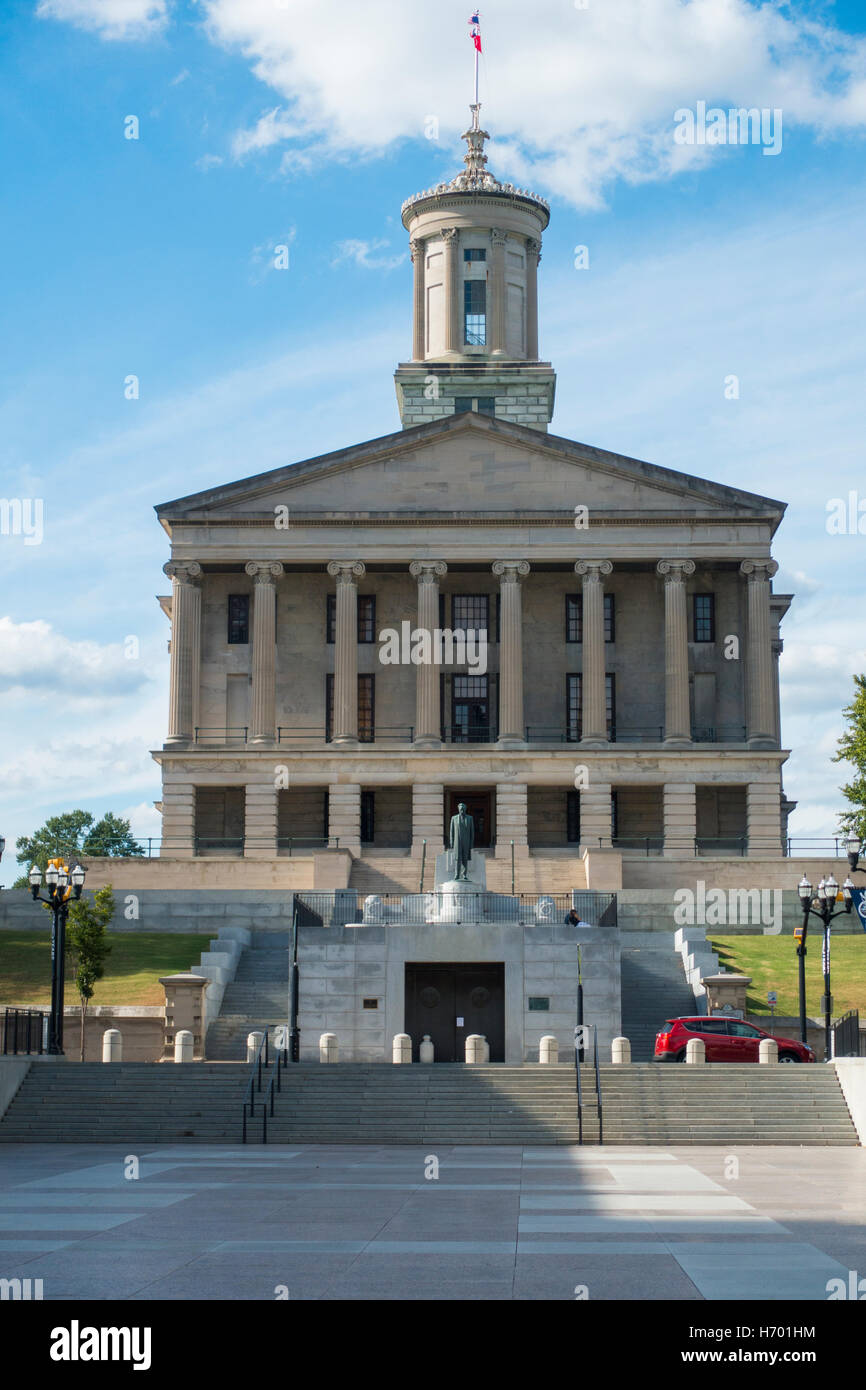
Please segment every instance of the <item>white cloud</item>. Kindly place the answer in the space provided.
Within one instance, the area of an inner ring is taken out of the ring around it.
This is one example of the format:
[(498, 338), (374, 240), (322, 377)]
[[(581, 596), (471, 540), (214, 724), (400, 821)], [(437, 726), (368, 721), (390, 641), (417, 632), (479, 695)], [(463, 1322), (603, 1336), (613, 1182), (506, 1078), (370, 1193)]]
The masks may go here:
[(406, 253), (384, 256), (375, 254), (390, 246), (390, 241), (379, 239), (369, 241), (354, 239), (347, 239), (337, 244), (336, 253), (331, 262), (333, 267), (350, 261), (362, 269), (382, 269), (389, 270), (395, 268), (406, 260)]
[(137, 40), (151, 37), (164, 28), (168, 18), (166, 0), (40, 0), (36, 13), (39, 17), (65, 21), (79, 28), (96, 32), (104, 40)]
[(126, 656), (123, 642), (109, 645), (92, 641), (70, 640), (44, 620), (17, 623), (8, 617), (0, 617), (0, 670), (2, 674), (1, 698), (8, 699), (25, 691), (30, 698), (36, 697), (77, 701), (98, 702), (136, 690), (149, 680), (148, 672), (139, 654), (132, 659)]
[(204, 172), (208, 172), (211, 168), (220, 166), (223, 162), (222, 156), (211, 154), (205, 154), (195, 161), (197, 168)]
[[(709, 105), (782, 108), (786, 130), (804, 123), (827, 137), (866, 123), (866, 41), (769, 4), (757, 5), (742, 0), (616, 0), (579, 9), (556, 0), (538, 0), (529, 14), (522, 0), (502, 0), (484, 30), (485, 48), (482, 93), (485, 126), (501, 138), (491, 155), (491, 168), (583, 206), (598, 205), (611, 181), (667, 177), (684, 167), (723, 158), (760, 158), (758, 150), (677, 146), (673, 140), (674, 112), (703, 98)], [(250, 130), (238, 133), (236, 154), (266, 148), (285, 139), (303, 139), (321, 158), (378, 155), (400, 139), (423, 137), (425, 120), (433, 113), (440, 121), (442, 153), (451, 161), (454, 140), (466, 118), (471, 57), (465, 10), (454, 0), (427, 0), (407, 6), (395, 0), (366, 0), (361, 13), (354, 0), (333, 0), (324, 13), (318, 0), (295, 0), (280, 6), (269, 0), (203, 0), (212, 39), (245, 55), (257, 77), (283, 99)]]

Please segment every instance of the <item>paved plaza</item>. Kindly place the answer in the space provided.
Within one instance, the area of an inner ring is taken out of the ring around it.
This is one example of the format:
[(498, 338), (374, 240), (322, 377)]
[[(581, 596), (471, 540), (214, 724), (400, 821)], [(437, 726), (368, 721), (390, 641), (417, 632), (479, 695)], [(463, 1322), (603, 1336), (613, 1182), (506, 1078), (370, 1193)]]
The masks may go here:
[(866, 1273), (866, 1155), (862, 1149), (768, 1148), (583, 1149), (443, 1146), (439, 1149), (330, 1146), (159, 1146), (133, 1154), (117, 1145), (9, 1145), (0, 1155), (0, 1278), (41, 1279), (43, 1299), (150, 1300), (394, 1299), (559, 1300), (826, 1300), (828, 1280)]

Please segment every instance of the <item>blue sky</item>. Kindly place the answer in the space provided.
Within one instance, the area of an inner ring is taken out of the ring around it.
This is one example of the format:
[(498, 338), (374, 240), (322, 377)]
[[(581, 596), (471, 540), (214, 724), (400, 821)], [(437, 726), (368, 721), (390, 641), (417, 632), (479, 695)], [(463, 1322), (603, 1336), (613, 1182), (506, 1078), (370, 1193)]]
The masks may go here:
[[(466, 5), (452, 0), (333, 0), (327, 8), (304, 0), (47, 0), (7, 4), (0, 19), (3, 299), (0, 496), (44, 500), (44, 541), (0, 534), (0, 829), (9, 841), (0, 880), (12, 882), (14, 838), (73, 805), (130, 815), (139, 834), (159, 834), (159, 774), (147, 751), (162, 742), (167, 714), (167, 623), (155, 602), (168, 549), (153, 504), (398, 428), (392, 371), (409, 350), (411, 288), (400, 202), (459, 168), (472, 79)], [(564, 0), (498, 0), (483, 10), (482, 96), (493, 170), (550, 197), (540, 288), (541, 348), (558, 369), (557, 433), (789, 501), (777, 544), (777, 589), (798, 594), (784, 627), (783, 706), (787, 794), (799, 801), (791, 833), (809, 838), (834, 832), (843, 770), (830, 762), (855, 672), (866, 669), (863, 605), (866, 536), (827, 534), (827, 501), (857, 490), (864, 503), (866, 40), (862, 7), (849, 4), (758, 6), (739, 0), (590, 0), (586, 10)], [(755, 146), (677, 147), (672, 113), (698, 103), (781, 108), (784, 146), (776, 157)], [(274, 245), (289, 245), (289, 270), (270, 269)], [(589, 247), (589, 269), (574, 268), (575, 246)], [(739, 376), (739, 400), (724, 398), (727, 375)], [(139, 377), (139, 399), (125, 400), (124, 379)], [(128, 115), (138, 119), (139, 139), (123, 138)]]

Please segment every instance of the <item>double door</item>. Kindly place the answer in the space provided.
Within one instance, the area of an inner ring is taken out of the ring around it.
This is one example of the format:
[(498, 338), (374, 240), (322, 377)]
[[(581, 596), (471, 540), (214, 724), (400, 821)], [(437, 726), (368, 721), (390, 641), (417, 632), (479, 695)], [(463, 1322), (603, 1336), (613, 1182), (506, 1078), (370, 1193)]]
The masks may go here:
[(436, 1062), (463, 1062), (465, 1058), (465, 1039), (474, 1032), (485, 1036), (490, 1047), (490, 1062), (503, 1062), (505, 1046), (504, 1027), (504, 963), (455, 964), (447, 963), (407, 963), (405, 983), (405, 1028), (413, 1042), (413, 1061), (419, 1061), (419, 1047), (424, 1035), (429, 1035), (434, 1045)]

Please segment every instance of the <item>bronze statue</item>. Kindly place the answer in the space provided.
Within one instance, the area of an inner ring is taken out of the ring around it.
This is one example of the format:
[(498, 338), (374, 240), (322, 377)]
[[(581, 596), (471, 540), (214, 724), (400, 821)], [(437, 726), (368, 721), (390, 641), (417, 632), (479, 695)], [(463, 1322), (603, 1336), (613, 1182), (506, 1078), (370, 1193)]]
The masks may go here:
[(471, 860), (474, 841), (474, 820), (467, 812), (465, 803), (458, 804), (458, 814), (451, 817), (449, 843), (453, 856), (454, 880), (459, 881), (468, 881), (468, 867)]

